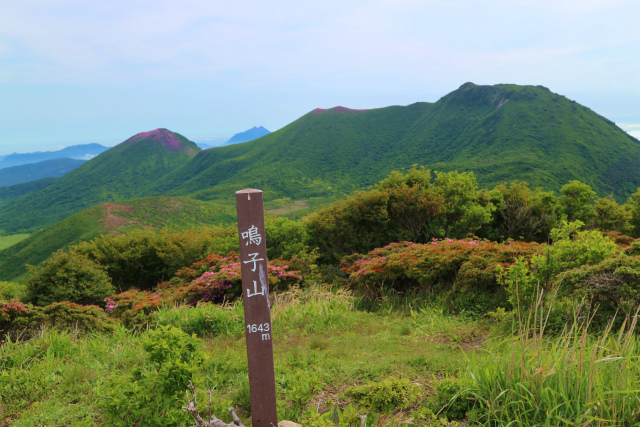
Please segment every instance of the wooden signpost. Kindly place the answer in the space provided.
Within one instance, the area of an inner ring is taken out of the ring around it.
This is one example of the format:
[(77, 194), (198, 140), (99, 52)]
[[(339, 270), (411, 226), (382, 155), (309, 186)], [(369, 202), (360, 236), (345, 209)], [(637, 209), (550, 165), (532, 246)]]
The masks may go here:
[(277, 417), (271, 323), (264, 218), (262, 190), (246, 189), (236, 192), (236, 196), (244, 309), (252, 421), (254, 427), (277, 427)]

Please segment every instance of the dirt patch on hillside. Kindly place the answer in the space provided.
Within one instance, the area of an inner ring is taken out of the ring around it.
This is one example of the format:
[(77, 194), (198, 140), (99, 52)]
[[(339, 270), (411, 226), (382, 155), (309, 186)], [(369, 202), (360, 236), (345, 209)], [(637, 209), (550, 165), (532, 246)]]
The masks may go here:
[(306, 200), (295, 200), (292, 204), (276, 209), (266, 210), (266, 213), (273, 214), (285, 214), (299, 210), (306, 209), (310, 207)]
[(119, 229), (127, 225), (134, 224), (141, 224), (140, 222), (131, 219), (121, 214), (124, 213), (133, 213), (133, 209), (129, 206), (116, 203), (103, 204), (103, 230), (110, 233), (116, 234), (120, 234)]

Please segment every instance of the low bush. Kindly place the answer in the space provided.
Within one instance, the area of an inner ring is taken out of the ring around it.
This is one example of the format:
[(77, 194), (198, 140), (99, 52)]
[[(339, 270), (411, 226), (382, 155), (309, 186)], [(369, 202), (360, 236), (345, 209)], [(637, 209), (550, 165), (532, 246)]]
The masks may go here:
[(342, 270), (350, 274), (350, 283), (353, 288), (370, 296), (380, 295), (385, 289), (392, 289), (396, 291), (414, 291), (418, 290), (436, 292), (447, 295), (451, 308), (458, 311), (468, 309), (486, 311), (507, 303), (506, 298), (498, 281), (498, 275), (501, 270), (515, 262), (518, 257), (530, 258), (542, 250), (542, 246), (535, 243), (513, 242), (499, 244), (469, 239), (459, 240), (446, 239), (424, 244), (416, 244), (409, 242), (394, 243), (375, 250), (365, 255), (353, 255), (342, 260)]
[(167, 325), (148, 332), (142, 345), (147, 357), (143, 364), (133, 370), (129, 377), (114, 377), (104, 389), (103, 405), (108, 425), (121, 426), (143, 425), (148, 426), (174, 426), (182, 423), (186, 424), (190, 422), (189, 415), (184, 413), (181, 408), (184, 404), (185, 391), (203, 359), (203, 355), (198, 349), (201, 341), (194, 336), (190, 336), (179, 329)]
[(21, 283), (13, 282), (0, 281), (0, 300), (10, 301), (14, 300), (21, 301), (24, 297), (25, 290), (23, 285)]
[(385, 413), (389, 413), (397, 409), (407, 409), (422, 399), (421, 385), (410, 382), (408, 379), (390, 377), (383, 380), (349, 388), (345, 394), (360, 406)]
[[(638, 298), (632, 294), (638, 287), (637, 283), (638, 265), (634, 259), (625, 255), (620, 247), (610, 238), (595, 230), (580, 230), (582, 223), (578, 221), (574, 223), (565, 223), (561, 228), (552, 230), (553, 244), (545, 247), (543, 252), (536, 255), (529, 259), (520, 258), (500, 276), (500, 281), (506, 286), (510, 302), (515, 306), (519, 305), (527, 310), (533, 308), (542, 295), (543, 300), (551, 293), (560, 300), (575, 306), (586, 297), (588, 306), (594, 307), (598, 297), (611, 301), (621, 297), (629, 304)], [(625, 303), (621, 303), (618, 308), (622, 308), (628, 311), (634, 308)]]
[[(231, 254), (225, 257), (210, 257), (203, 265), (212, 264), (209, 270), (185, 286), (174, 290), (175, 294), (174, 300), (181, 301), (194, 305), (200, 302), (218, 302), (234, 300), (242, 294), (241, 266), (238, 255)], [(288, 289), (293, 284), (302, 281), (302, 277), (298, 271), (290, 270), (289, 265), (279, 260), (275, 260), (268, 263), (267, 268), (267, 275), (269, 283), (269, 291)], [(183, 277), (190, 277), (190, 273), (182, 269)]]
[(442, 415), (448, 418), (459, 419), (464, 418), (468, 411), (472, 410), (475, 404), (475, 400), (472, 395), (475, 385), (473, 381), (465, 377), (460, 378), (445, 378), (436, 382), (434, 386), (435, 395), (431, 399), (431, 408), (436, 415)]
[(13, 340), (24, 340), (29, 338), (37, 331), (45, 327), (60, 329), (70, 329), (102, 333), (114, 330), (116, 322), (109, 318), (103, 310), (95, 306), (85, 306), (68, 302), (57, 302), (44, 307), (39, 307), (14, 301), (4, 303), (0, 300), (0, 335), (8, 337)]
[(111, 280), (104, 267), (86, 256), (72, 252), (65, 252), (60, 250), (38, 267), (30, 267), (32, 274), (26, 281), (27, 301), (31, 302), (36, 305), (43, 306), (56, 302), (67, 301), (82, 304), (102, 304), (105, 297), (113, 294), (115, 290), (112, 285)]

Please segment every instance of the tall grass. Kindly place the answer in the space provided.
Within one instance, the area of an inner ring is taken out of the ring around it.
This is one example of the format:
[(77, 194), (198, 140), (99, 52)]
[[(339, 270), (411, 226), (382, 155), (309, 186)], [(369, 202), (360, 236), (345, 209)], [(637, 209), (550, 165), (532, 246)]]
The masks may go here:
[(159, 310), (155, 319), (156, 326), (169, 325), (177, 327), (189, 334), (194, 333), (201, 337), (222, 335), (239, 336), (243, 333), (244, 329), (243, 306), (241, 301), (236, 303), (222, 305), (206, 304), (202, 304), (197, 307), (181, 306), (173, 308), (169, 307), (163, 307)]
[(475, 357), (470, 361), (469, 372), (476, 383), (474, 394), (480, 406), (476, 411), (479, 423), (488, 426), (500, 425), (521, 426), (640, 426), (640, 349), (637, 333), (637, 314), (629, 324), (625, 321), (618, 332), (612, 331), (613, 319), (603, 331), (596, 335), (588, 334), (592, 318), (567, 328), (560, 336), (549, 340), (544, 334), (545, 319), (541, 316), (526, 324), (518, 334), (491, 344), (483, 357)]

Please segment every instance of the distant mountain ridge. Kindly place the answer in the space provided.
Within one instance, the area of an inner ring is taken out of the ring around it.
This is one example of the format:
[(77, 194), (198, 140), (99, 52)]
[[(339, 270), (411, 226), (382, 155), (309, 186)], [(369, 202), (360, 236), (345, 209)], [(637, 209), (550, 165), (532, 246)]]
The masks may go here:
[(246, 142), (252, 141), (266, 135), (270, 134), (271, 132), (265, 128), (261, 126), (257, 127), (255, 126), (247, 131), (241, 132), (236, 134), (227, 141), (224, 145), (228, 145)]
[(96, 143), (89, 144), (73, 145), (57, 151), (22, 153), (15, 153), (4, 156), (0, 159), (0, 169), (10, 167), (41, 162), (47, 160), (65, 158), (69, 158), (83, 160), (88, 160), (109, 149), (109, 148)]
[(60, 158), (58, 159), (46, 160), (41, 162), (26, 164), (0, 169), (0, 187), (6, 187), (29, 182), (49, 177), (58, 177), (62, 176), (86, 162), (86, 160), (80, 160), (69, 158)]
[(139, 133), (90, 160), (71, 172), (57, 179), (44, 188), (7, 201), (0, 204), (0, 228), (12, 229), (17, 228), (32, 232), (67, 217), (71, 214), (96, 204), (120, 201), (149, 195), (149, 188), (164, 176), (188, 162), (200, 149), (197, 145), (179, 134), (163, 129), (157, 129), (153, 131)]
[(312, 208), (378, 182), (393, 171), (419, 164), (438, 171), (473, 171), (482, 187), (491, 188), (502, 182), (525, 181), (534, 187), (557, 191), (570, 180), (579, 180), (590, 185), (601, 195), (613, 194), (620, 202), (640, 188), (640, 142), (620, 129), (612, 122), (581, 105), (543, 87), (506, 84), (487, 86), (466, 83), (436, 102), (362, 110), (339, 107), (313, 110), (281, 129), (250, 142), (202, 150), (179, 134), (163, 129), (137, 134), (40, 190), (0, 203), (0, 228), (9, 232), (30, 232), (46, 226), (94, 204), (121, 201), (128, 198), (166, 195), (233, 204), (235, 191), (244, 188), (258, 188), (264, 191), (265, 201), (282, 203), (305, 199)]

